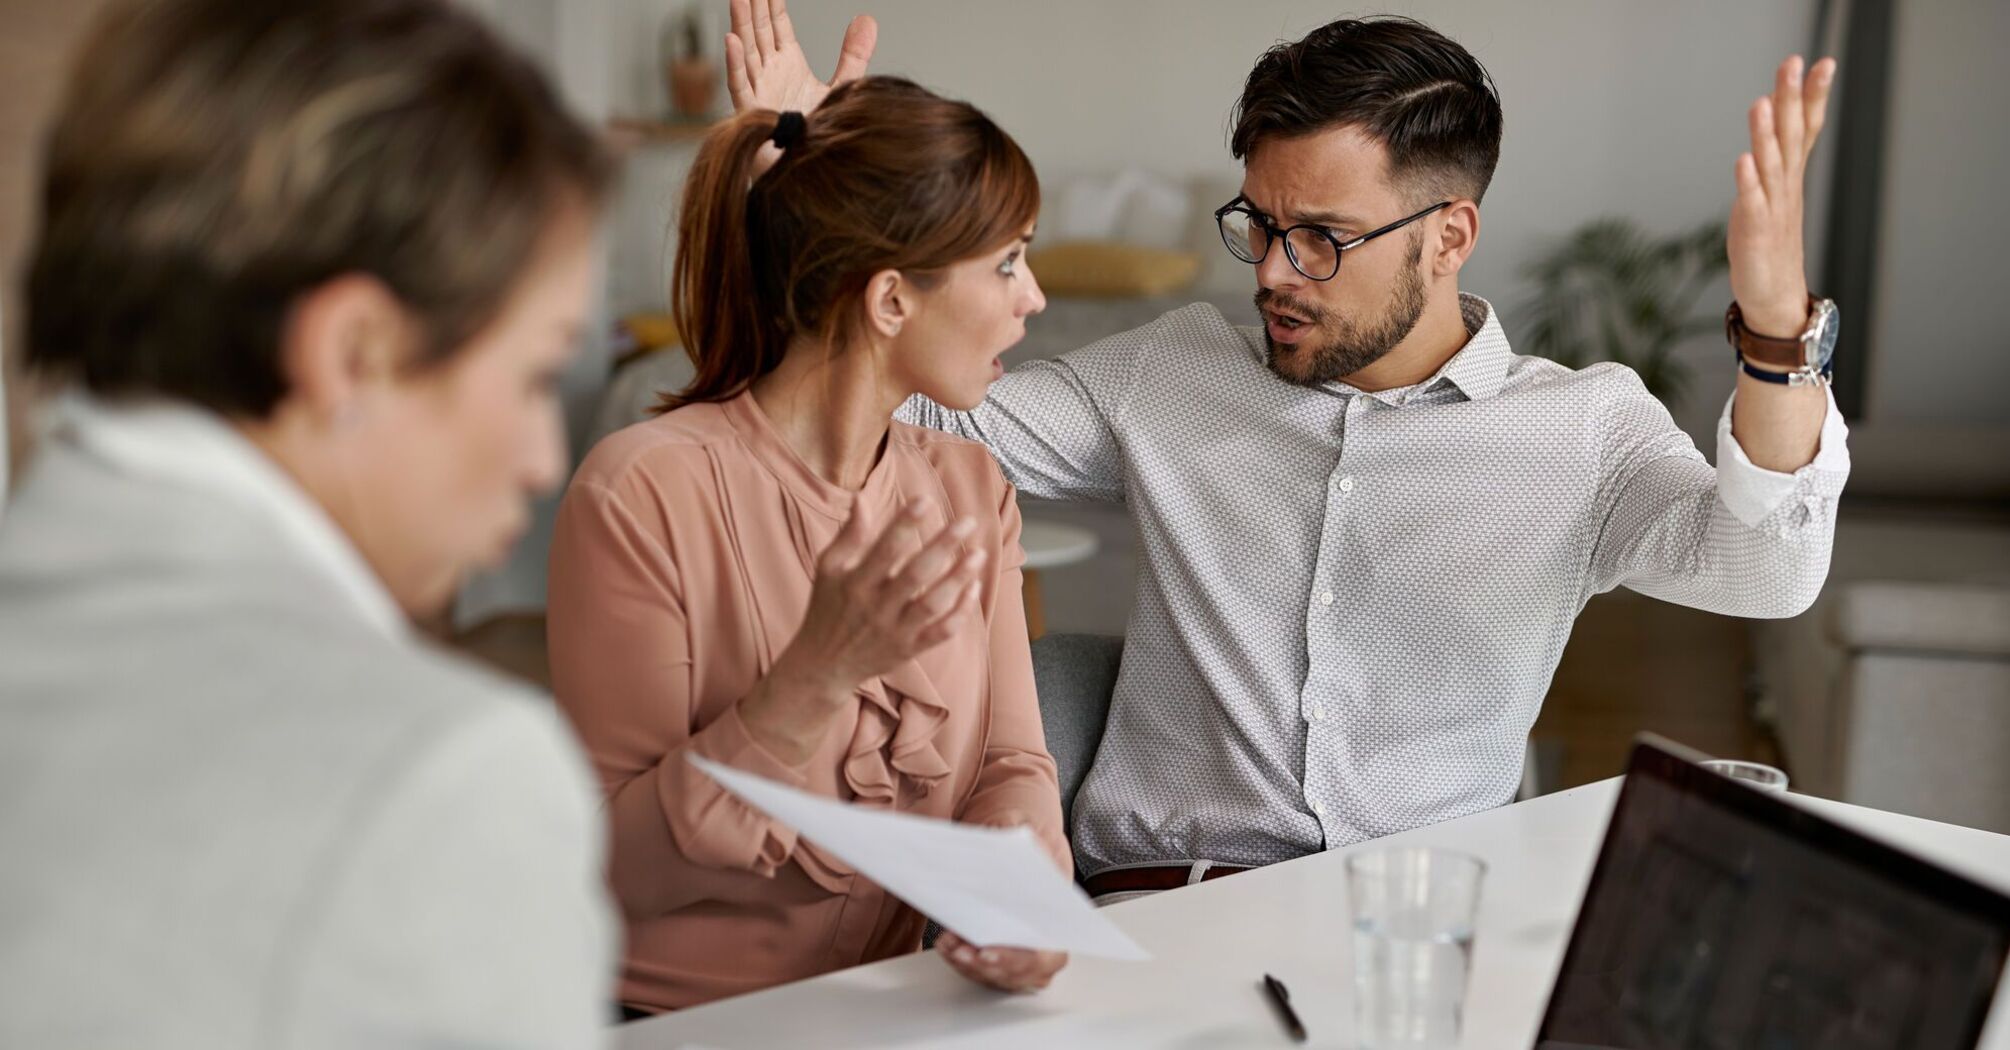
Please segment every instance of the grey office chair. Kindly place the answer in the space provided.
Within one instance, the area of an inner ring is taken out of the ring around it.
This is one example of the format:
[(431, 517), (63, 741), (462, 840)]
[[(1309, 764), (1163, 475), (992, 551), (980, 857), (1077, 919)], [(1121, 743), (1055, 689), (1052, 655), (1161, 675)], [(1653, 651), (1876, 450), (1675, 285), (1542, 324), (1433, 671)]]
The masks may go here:
[(1074, 800), (1094, 758), (1103, 734), (1123, 651), (1122, 637), (1081, 634), (1049, 634), (1031, 643), (1034, 674), (1046, 742), (1056, 764), (1063, 814), (1071, 814)]

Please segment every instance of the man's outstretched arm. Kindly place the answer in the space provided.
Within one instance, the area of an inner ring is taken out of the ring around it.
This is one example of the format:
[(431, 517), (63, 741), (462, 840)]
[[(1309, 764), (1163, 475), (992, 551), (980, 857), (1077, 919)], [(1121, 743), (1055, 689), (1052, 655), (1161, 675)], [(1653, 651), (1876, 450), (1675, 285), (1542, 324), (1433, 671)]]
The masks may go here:
[[(1718, 428), (1718, 456), (1714, 472), (1644, 389), (1612, 406), (1606, 423), (1612, 436), (1607, 472), (1613, 499), (1593, 555), (1592, 591), (1623, 585), (1655, 597), (1731, 615), (1773, 617), (1796, 615), (1814, 600), (1825, 580), (1833, 538), (1835, 506), (1849, 470), (1845, 427), (1825, 383), (1793, 384), (1764, 382), (1743, 372)], [(1764, 336), (1793, 337), (1811, 320), (1802, 244), (1805, 165), (1822, 125), (1836, 66), (1825, 58), (1804, 76), (1798, 56), (1780, 65), (1773, 94), (1756, 102), (1749, 113), (1753, 149), (1736, 162), (1737, 191), (1728, 244), (1733, 290), (1747, 328)]]
[[(1833, 59), (1820, 60), (1804, 75), (1802, 60), (1796, 55), (1779, 66), (1772, 95), (1758, 99), (1748, 111), (1752, 149), (1737, 160), (1735, 172), (1737, 194), (1731, 216), (1727, 246), (1732, 289), (1747, 328), (1758, 335), (1784, 339), (1797, 338), (1809, 325), (1810, 315), (1803, 246), (1803, 213), (1807, 164), (1822, 126), (1836, 67)], [(1813, 462), (1831, 400), (1822, 384), (1794, 385), (1764, 382), (1740, 370), (1731, 415), (1731, 437), (1751, 466), (1783, 475)]]
[(1115, 502), (1124, 499), (1124, 476), (1118, 427), (1128, 380), (1121, 347), (1107, 345), (1135, 337), (1135, 333), (1125, 333), (1058, 359), (1029, 362), (993, 383), (983, 403), (969, 411), (953, 411), (916, 394), (895, 415), (901, 421), (962, 436), (989, 446), (1008, 480), (1025, 495), (1050, 500)]

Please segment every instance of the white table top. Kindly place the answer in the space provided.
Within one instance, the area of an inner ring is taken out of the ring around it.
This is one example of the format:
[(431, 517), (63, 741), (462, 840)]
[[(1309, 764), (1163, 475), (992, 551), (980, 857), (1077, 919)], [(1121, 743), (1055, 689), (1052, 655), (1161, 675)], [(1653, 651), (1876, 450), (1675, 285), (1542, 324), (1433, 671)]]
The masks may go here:
[(1098, 539), (1095, 533), (1080, 527), (1033, 517), (1022, 518), (1021, 544), (1025, 552), (1025, 568), (1035, 570), (1054, 568), (1082, 561), (1094, 555), (1098, 547)]
[[(1032, 997), (999, 996), (968, 985), (931, 953), (890, 960), (625, 1026), (615, 1041), (620, 1050), (895, 1047), (975, 1048), (1150, 1047), (1211, 1048), (1291, 1046), (1259, 988), (1262, 973), (1272, 972), (1287, 984), (1315, 1047), (1351, 1046), (1351, 967), (1343, 857), (1349, 850), (1407, 843), (1444, 846), (1478, 854), (1490, 864), (1477, 932), (1463, 1043), (1473, 1048), (1530, 1047), (1617, 793), (1614, 779), (1384, 839), (1113, 906), (1108, 913), (1156, 957), (1144, 964), (1077, 958), (1048, 990)], [(1799, 796), (1792, 796), (1819, 813), (1997, 886), (2010, 889), (2010, 837)], [(2010, 982), (2005, 982), (1981, 1044), (1989, 1050), (2010, 1050)]]

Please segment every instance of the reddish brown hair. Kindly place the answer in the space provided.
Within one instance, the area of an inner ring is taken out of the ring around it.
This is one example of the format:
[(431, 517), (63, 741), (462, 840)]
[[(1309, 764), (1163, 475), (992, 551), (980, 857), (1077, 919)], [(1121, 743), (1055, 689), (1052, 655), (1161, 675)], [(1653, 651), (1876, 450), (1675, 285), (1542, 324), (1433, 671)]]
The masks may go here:
[(697, 374), (679, 393), (663, 395), (661, 410), (732, 398), (779, 364), (791, 339), (807, 333), (836, 348), (862, 329), (863, 294), (873, 274), (892, 269), (927, 288), (945, 267), (1020, 238), (1039, 211), (1039, 187), (1032, 165), (1012, 139), (973, 105), (942, 98), (902, 78), (868, 77), (840, 86), (807, 119), (806, 133), (768, 171), (754, 178), (756, 155), (777, 129), (778, 113), (751, 109), (709, 134), (689, 174), (683, 198), (671, 296), (673, 315)]

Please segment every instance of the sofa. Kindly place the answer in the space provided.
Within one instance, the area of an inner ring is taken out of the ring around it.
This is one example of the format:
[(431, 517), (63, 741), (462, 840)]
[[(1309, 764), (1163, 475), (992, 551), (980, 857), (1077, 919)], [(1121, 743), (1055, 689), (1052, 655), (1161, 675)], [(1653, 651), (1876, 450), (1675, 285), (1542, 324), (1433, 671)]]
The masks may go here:
[(1839, 508), (1834, 555), (1827, 585), (1813, 607), (1795, 619), (1753, 622), (1753, 648), (1760, 717), (1772, 723), (1796, 791), (1972, 827), (2010, 833), (2010, 427), (1960, 427), (1882, 424), (1853, 426), (1850, 442), (1854, 469)]

